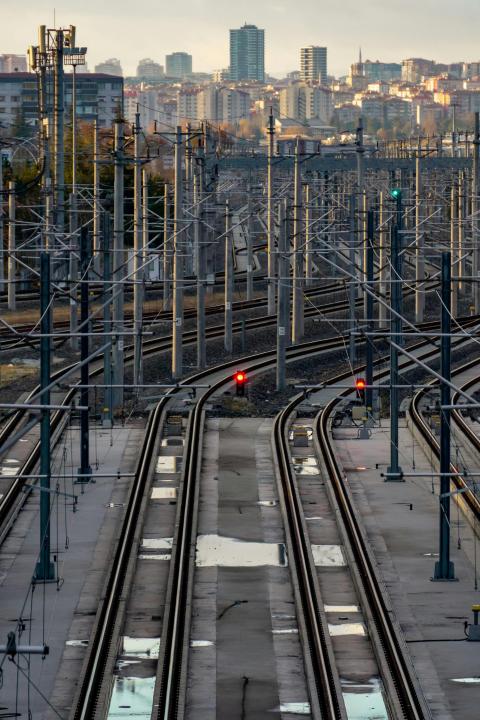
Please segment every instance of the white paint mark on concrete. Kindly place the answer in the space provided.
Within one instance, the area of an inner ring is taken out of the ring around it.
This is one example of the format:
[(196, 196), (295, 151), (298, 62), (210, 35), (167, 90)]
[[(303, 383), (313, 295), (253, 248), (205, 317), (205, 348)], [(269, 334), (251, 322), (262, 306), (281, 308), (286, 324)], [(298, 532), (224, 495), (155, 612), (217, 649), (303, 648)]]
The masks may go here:
[(312, 544), (312, 552), (314, 560), (316, 566), (323, 567), (339, 567), (347, 565), (343, 553), (341, 545), (320, 545)]
[(283, 543), (272, 543), (250, 542), (212, 534), (198, 536), (197, 541), (196, 564), (201, 567), (219, 566), (226, 567), (246, 567), (270, 565), (275, 566), (286, 566), (286, 551)]
[(175, 499), (177, 496), (177, 488), (153, 487), (151, 495), (151, 499), (155, 500), (160, 499)]
[(150, 638), (136, 638), (129, 636), (124, 636), (122, 640), (122, 648), (121, 655), (134, 656), (138, 658), (158, 658), (160, 646), (160, 638), (156, 637)]
[(468, 684), (480, 684), (480, 676), (476, 676), (478, 677), (457, 678), (452, 679), (452, 682)]
[(352, 623), (330, 624), (329, 622), (328, 626), (329, 632), (331, 636), (340, 636), (351, 635), (366, 636), (366, 630), (365, 626), (361, 623)]
[(214, 642), (207, 640), (191, 640), (190, 645), (193, 648), (195, 648), (213, 646)]
[(324, 605), (325, 612), (346, 613), (348, 612), (353, 613), (360, 612), (359, 606), (355, 605)]

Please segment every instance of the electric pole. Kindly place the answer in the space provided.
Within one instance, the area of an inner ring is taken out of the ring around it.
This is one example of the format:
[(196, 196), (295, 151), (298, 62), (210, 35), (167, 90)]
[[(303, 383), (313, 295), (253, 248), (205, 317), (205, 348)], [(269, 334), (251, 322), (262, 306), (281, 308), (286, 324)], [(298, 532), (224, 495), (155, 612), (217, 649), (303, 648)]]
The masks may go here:
[(292, 329), (292, 344), (297, 344), (302, 339), (304, 332), (304, 300), (303, 295), (304, 261), (303, 240), (301, 231), (302, 219), (302, 190), (300, 164), (300, 154), (299, 139), (297, 139), (295, 151), (294, 170), (294, 199), (293, 248), (293, 306)]
[(183, 200), (182, 174), (183, 158), (183, 150), (182, 129), (179, 125), (176, 130), (175, 153), (174, 205), (173, 242), (174, 255), (173, 260), (173, 309), (172, 318), (173, 322), (172, 337), (172, 377), (177, 380), (181, 378), (183, 371), (183, 361), (182, 352), (184, 303), (183, 299), (184, 259), (185, 243), (183, 233), (183, 210), (182, 206)]
[(268, 256), (267, 261), (267, 272), (268, 276), (267, 283), (267, 292), (268, 304), (267, 311), (270, 316), (275, 313), (275, 237), (274, 219), (273, 196), (273, 171), (274, 149), (274, 140), (275, 132), (273, 112), (272, 107), (270, 110), (269, 121), (267, 130), (268, 144), (267, 171), (267, 252)]
[(224, 299), (224, 346), (227, 353), (232, 355), (233, 347), (232, 322), (233, 311), (232, 313), (233, 288), (233, 247), (231, 227), (231, 215), (229, 205), (227, 200), (225, 212), (225, 269), (224, 280), (225, 284)]
[(141, 385), (143, 381), (142, 336), (143, 312), (143, 236), (142, 199), (142, 173), (140, 149), (141, 130), (139, 112), (135, 116), (135, 122), (133, 130), (134, 138), (134, 277), (133, 293), (134, 297), (134, 385)]
[(441, 397), (440, 402), (441, 407), (440, 422), (440, 464), (439, 553), (439, 559), (435, 565), (434, 580), (454, 580), (454, 565), (450, 558), (450, 508), (451, 466), (450, 462), (451, 444), (450, 418), (451, 412), (449, 406), (451, 402), (450, 382), (451, 378), (451, 264), (452, 255), (448, 252), (442, 252), (442, 282), (441, 295), (442, 299), (441, 320), (441, 373), (443, 380), (440, 384)]
[(40, 439), (40, 551), (35, 573), (35, 581), (46, 582), (53, 580), (55, 576), (54, 566), (51, 561), (50, 542), (50, 518), (51, 502), (53, 498), (50, 493), (51, 467), (51, 437), (50, 414), (50, 392), (48, 388), (50, 383), (51, 344), (52, 322), (51, 295), (50, 277), (51, 271), (49, 254), (41, 251), (40, 258), (40, 311), (41, 315), (40, 364), (40, 404), (46, 407), (41, 412)]
[(9, 181), (8, 186), (8, 251), (7, 274), (8, 283), (7, 292), (7, 298), (8, 308), (11, 312), (16, 310), (16, 219), (16, 190), (15, 181)]
[[(121, 333), (124, 329), (124, 286), (123, 282), (125, 277), (124, 238), (124, 129), (123, 119), (116, 119), (114, 127), (114, 223), (113, 248), (113, 277), (114, 285), (113, 308), (113, 323), (114, 331)], [(118, 408), (123, 405), (124, 365), (124, 340), (123, 335), (119, 333), (113, 341), (112, 353), (114, 396), (114, 408)]]
[(286, 350), (288, 342), (289, 318), (290, 310), (289, 306), (290, 302), (290, 259), (286, 212), (286, 200), (282, 199), (279, 204), (279, 257), (277, 279), (278, 286), (277, 295), (278, 299), (277, 308), (277, 352), (276, 385), (277, 391), (284, 390), (286, 383)]

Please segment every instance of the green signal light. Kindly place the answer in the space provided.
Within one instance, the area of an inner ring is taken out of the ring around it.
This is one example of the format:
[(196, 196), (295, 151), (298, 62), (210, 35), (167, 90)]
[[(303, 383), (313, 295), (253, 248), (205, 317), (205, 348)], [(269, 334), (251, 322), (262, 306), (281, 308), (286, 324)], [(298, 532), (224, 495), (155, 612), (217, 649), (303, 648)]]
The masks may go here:
[(394, 199), (399, 199), (401, 196), (401, 190), (397, 188), (390, 190), (391, 197)]

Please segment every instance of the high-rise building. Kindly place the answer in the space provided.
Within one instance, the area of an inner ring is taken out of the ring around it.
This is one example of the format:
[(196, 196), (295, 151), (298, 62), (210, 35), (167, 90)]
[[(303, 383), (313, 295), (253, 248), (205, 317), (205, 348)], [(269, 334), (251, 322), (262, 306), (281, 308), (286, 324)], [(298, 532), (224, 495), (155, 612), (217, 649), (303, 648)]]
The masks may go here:
[(163, 78), (164, 74), (164, 68), (159, 64), (150, 59), (151, 58), (146, 58), (139, 61), (136, 74), (138, 78), (146, 82), (154, 82), (159, 80)]
[(185, 52), (175, 52), (166, 56), (166, 75), (169, 77), (182, 79), (192, 74), (192, 56)]
[(241, 29), (230, 29), (230, 80), (237, 82), (243, 80), (252, 80), (264, 82), (265, 76), (264, 51), (264, 30), (258, 28), (254, 25), (245, 24)]
[(300, 55), (301, 78), (304, 82), (313, 83), (319, 82), (323, 84), (327, 82), (327, 47), (311, 46), (301, 48)]
[(119, 59), (115, 58), (111, 58), (95, 66), (95, 73), (100, 73), (121, 76), (123, 76), (123, 72), (121, 64)]

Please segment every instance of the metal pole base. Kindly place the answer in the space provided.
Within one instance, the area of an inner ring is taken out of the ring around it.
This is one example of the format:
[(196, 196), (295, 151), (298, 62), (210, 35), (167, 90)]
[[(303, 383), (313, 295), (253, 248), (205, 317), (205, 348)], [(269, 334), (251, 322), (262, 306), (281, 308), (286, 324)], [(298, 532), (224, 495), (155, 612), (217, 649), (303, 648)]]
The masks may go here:
[(444, 576), (441, 565), (443, 564), (438, 560), (435, 564), (434, 576), (431, 581), (454, 581), (458, 579), (455, 576), (454, 567), (454, 563), (450, 560), (448, 564), (448, 569), (447, 576)]
[(44, 567), (43, 563), (41, 561), (37, 563), (35, 571), (34, 580), (36, 583), (47, 582), (56, 582), (55, 569), (55, 564), (49, 561), (47, 568)]
[(75, 480), (75, 484), (83, 484), (91, 482), (92, 470), (90, 466), (85, 467), (87, 468), (79, 468), (77, 473), (80, 477)]
[(402, 469), (399, 467), (393, 469), (390, 465), (387, 469), (387, 476), (385, 476), (385, 482), (405, 482)]

